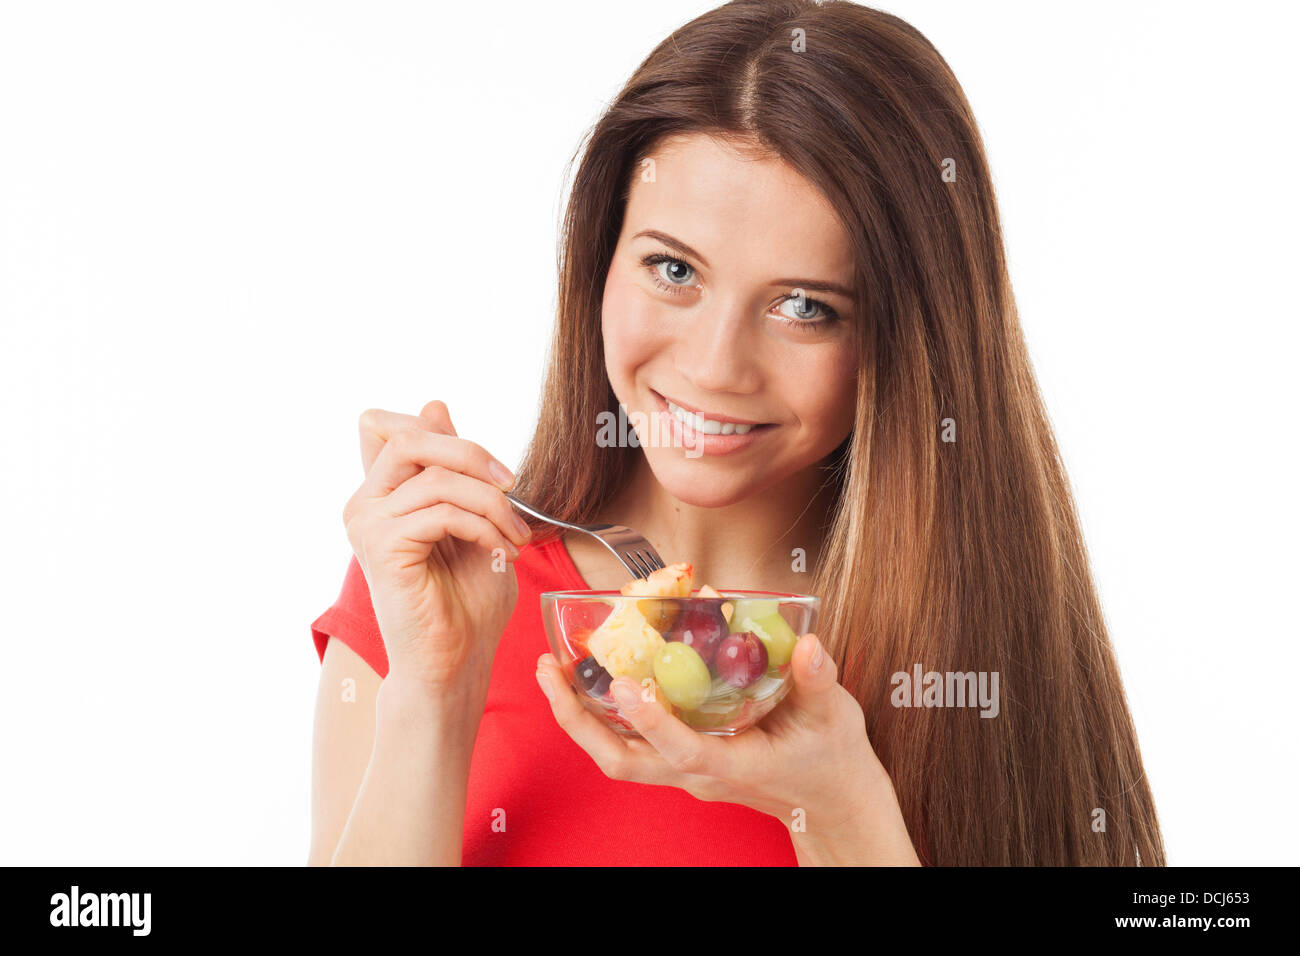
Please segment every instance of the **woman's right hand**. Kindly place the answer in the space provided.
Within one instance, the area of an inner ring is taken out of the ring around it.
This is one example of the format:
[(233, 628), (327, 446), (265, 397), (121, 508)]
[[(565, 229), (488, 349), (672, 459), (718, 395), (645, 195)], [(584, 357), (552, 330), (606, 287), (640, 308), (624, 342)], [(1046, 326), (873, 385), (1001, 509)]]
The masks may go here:
[(457, 436), (444, 403), (433, 400), (416, 417), (372, 408), (359, 418), (365, 480), (344, 507), (343, 518), (350, 542), (366, 579), (388, 659), (388, 678), (408, 679), (435, 694), (461, 690), (485, 694), (496, 649), (517, 600), (517, 581), (512, 563), (529, 537), (504, 493), (513, 483), (513, 476), (480, 446)]

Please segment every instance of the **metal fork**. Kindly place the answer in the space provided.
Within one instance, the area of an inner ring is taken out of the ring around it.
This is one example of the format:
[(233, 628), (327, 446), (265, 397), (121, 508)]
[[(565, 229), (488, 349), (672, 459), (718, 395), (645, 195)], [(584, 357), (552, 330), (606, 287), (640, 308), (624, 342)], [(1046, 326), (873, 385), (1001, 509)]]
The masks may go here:
[(642, 535), (624, 526), (608, 524), (585, 525), (569, 523), (543, 513), (507, 491), (506, 497), (520, 510), (544, 522), (590, 535), (602, 543), (635, 577), (644, 579), (652, 572), (666, 566), (656, 551)]

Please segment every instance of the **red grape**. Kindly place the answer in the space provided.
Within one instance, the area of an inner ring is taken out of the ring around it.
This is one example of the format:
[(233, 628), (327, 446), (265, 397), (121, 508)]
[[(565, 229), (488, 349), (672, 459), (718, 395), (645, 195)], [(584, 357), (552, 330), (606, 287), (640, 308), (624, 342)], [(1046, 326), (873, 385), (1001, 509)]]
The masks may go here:
[(766, 673), (768, 664), (767, 649), (761, 639), (751, 632), (740, 632), (726, 636), (718, 645), (714, 662), (718, 675), (728, 684), (742, 689), (754, 683)]
[(728, 623), (721, 611), (721, 600), (707, 602), (696, 600), (678, 614), (671, 631), (666, 636), (666, 640), (683, 642), (697, 652), (706, 665), (712, 669), (719, 647), (729, 633)]

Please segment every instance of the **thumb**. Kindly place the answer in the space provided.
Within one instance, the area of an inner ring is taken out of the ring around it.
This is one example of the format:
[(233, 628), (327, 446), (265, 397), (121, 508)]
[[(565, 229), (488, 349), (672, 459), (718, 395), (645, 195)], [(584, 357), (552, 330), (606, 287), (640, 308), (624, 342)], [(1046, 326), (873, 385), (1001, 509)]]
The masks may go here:
[(796, 643), (791, 660), (791, 672), (794, 685), (790, 693), (800, 708), (816, 716), (830, 716), (835, 696), (834, 692), (838, 687), (837, 666), (816, 635), (810, 632), (806, 634)]

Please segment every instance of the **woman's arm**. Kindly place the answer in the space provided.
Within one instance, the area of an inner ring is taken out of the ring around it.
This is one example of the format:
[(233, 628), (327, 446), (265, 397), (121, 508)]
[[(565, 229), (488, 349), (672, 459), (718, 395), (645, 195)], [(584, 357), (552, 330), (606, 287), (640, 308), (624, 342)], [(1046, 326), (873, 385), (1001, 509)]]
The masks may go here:
[(382, 680), (347, 644), (333, 639), (326, 645), (315, 716), (312, 794), (312, 837), (308, 865), (435, 863), (458, 865), (460, 858), (468, 764), (483, 707), (445, 699), (436, 703), (416, 688)]
[(320, 671), (314, 719), (311, 779), (311, 841), (307, 864), (312, 867), (329, 865), (354, 804), (372, 754), (375, 736), (376, 699), (383, 679), (349, 645), (340, 640), (331, 638), (326, 645)]
[(435, 697), (418, 684), (395, 681), (391, 678), (381, 684), (377, 699), (374, 748), (354, 805), (331, 861), (332, 865), (428, 865), (459, 866), (461, 861), (469, 764), (484, 704), (484, 694), (473, 692)]

